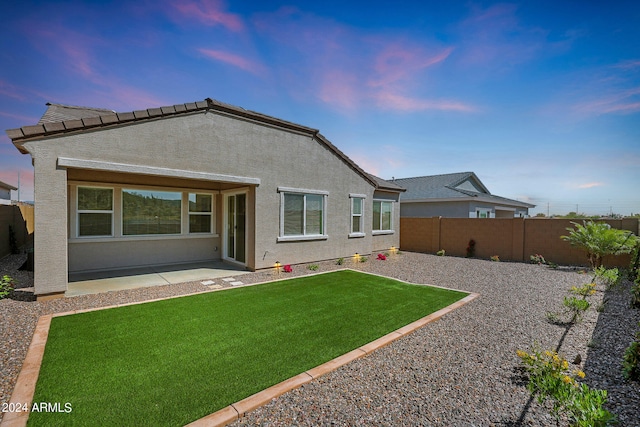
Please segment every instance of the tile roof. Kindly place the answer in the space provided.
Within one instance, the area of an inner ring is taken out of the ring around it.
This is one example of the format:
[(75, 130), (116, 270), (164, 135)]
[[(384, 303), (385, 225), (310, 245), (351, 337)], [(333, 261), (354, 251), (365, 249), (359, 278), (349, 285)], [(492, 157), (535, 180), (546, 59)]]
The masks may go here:
[(40, 124), (62, 122), (66, 120), (81, 119), (94, 117), (98, 117), (102, 115), (114, 114), (116, 111), (105, 109), (101, 109), (88, 107), (72, 106), (51, 103), (47, 103), (47, 109), (45, 113), (37, 123)]
[[(482, 200), (496, 203), (522, 207), (536, 207), (527, 203), (494, 195), (493, 196), (476, 175), (474, 172), (460, 172), (456, 173), (396, 179), (393, 182), (402, 186), (407, 190), (402, 197), (402, 201), (437, 199), (452, 199), (469, 200), (475, 198), (482, 198)], [(462, 186), (468, 181), (474, 185)]]
[(371, 174), (367, 174), (376, 182), (377, 188), (384, 190), (389, 190), (399, 192), (405, 192), (406, 190), (405, 188), (397, 184), (393, 181), (386, 180)]
[(402, 188), (367, 173), (315, 129), (246, 109), (207, 98), (203, 101), (118, 113), (112, 110), (47, 103), (48, 108), (38, 124), (5, 131), (17, 148), (24, 154), (29, 153), (21, 144), (27, 141), (67, 133), (74, 133), (131, 123), (203, 111), (216, 111), (225, 114), (298, 132), (308, 134), (332, 151), (355, 171), (377, 188), (393, 191), (404, 191)]

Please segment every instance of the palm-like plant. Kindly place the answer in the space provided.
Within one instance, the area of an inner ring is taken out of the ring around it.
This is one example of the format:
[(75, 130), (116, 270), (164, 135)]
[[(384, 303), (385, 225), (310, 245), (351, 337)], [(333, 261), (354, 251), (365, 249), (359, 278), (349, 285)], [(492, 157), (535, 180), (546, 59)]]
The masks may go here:
[(629, 231), (612, 228), (609, 224), (602, 222), (584, 221), (583, 225), (573, 222), (575, 229), (571, 228), (566, 228), (569, 232), (569, 236), (561, 236), (562, 239), (568, 242), (573, 246), (581, 248), (587, 252), (587, 256), (592, 268), (598, 268), (602, 263), (603, 257), (609, 255), (616, 255), (628, 253), (633, 249), (636, 244), (636, 237)]

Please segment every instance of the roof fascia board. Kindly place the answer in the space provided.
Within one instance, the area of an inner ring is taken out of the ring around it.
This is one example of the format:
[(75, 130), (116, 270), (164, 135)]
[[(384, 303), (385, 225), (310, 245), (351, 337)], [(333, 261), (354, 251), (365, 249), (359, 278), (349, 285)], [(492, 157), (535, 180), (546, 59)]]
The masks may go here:
[(106, 162), (91, 160), (62, 157), (58, 157), (57, 162), (58, 166), (64, 168), (73, 168), (93, 170), (136, 174), (180, 178), (208, 181), (233, 183), (253, 185), (259, 186), (261, 182), (260, 178), (246, 177), (185, 170), (173, 169), (148, 166)]

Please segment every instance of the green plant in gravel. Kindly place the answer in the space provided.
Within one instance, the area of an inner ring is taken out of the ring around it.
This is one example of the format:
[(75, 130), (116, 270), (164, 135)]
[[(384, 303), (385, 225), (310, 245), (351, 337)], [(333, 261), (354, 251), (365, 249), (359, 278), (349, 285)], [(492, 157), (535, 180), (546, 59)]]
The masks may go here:
[(446, 253), (444, 249), (442, 249), (436, 252), (437, 257), (438, 256), (445, 256)]
[(631, 252), (631, 258), (628, 275), (629, 278), (632, 282), (637, 280), (640, 275), (640, 238), (636, 237), (636, 241), (633, 249)]
[(635, 281), (631, 288), (631, 306), (635, 308), (640, 308), (640, 275)]
[(336, 261), (336, 265), (343, 265), (344, 263), (344, 258), (340, 257), (342, 258), (338, 258)]
[(311, 264), (307, 266), (308, 269), (312, 271), (317, 271), (319, 268), (320, 267), (316, 264)]
[(594, 282), (597, 280), (606, 285), (607, 289), (610, 289), (614, 287), (619, 283), (621, 278), (618, 269), (614, 268), (608, 269), (603, 266), (598, 266), (594, 271)]
[(571, 246), (578, 247), (587, 252), (587, 257), (592, 268), (598, 268), (602, 263), (603, 257), (609, 255), (617, 255), (631, 252), (636, 244), (636, 238), (630, 231), (617, 229), (613, 228), (608, 224), (604, 222), (584, 221), (582, 225), (571, 221), (575, 228), (566, 228), (569, 232), (569, 236), (561, 236), (562, 239), (568, 242)]
[(10, 296), (13, 292), (15, 287), (15, 281), (10, 276), (6, 275), (4, 275), (0, 280), (0, 299), (3, 299)]
[(359, 262), (362, 263), (364, 263), (368, 261), (368, 258), (364, 256), (363, 256), (359, 258)]
[(589, 309), (590, 306), (590, 302), (583, 298), (578, 298), (573, 296), (571, 297), (564, 297), (563, 304), (567, 312), (570, 316), (570, 323), (576, 323), (580, 321), (585, 311)]
[(636, 339), (625, 351), (623, 358), (623, 374), (625, 379), (629, 380), (640, 381), (640, 331), (637, 332), (635, 337)]
[(610, 425), (616, 421), (615, 416), (602, 407), (607, 401), (607, 390), (590, 389), (586, 384), (577, 381), (585, 377), (584, 372), (577, 369), (570, 372), (568, 361), (555, 352), (533, 349), (530, 353), (520, 350), (516, 352), (524, 365), (529, 375), (527, 387), (531, 394), (536, 397), (539, 403), (551, 401), (553, 414), (558, 420), (562, 414), (567, 417), (571, 426), (588, 427), (596, 427)]
[(535, 254), (530, 256), (530, 262), (533, 264), (543, 265), (547, 263), (547, 262), (543, 256), (539, 254)]

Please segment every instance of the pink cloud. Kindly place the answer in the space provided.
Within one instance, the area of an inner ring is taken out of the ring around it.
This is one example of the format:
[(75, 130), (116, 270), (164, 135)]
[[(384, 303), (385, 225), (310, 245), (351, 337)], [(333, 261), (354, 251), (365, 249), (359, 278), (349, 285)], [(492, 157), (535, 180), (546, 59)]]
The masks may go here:
[[(511, 66), (529, 61), (536, 56), (554, 49), (563, 48), (566, 43), (560, 43), (555, 46), (547, 40), (548, 31), (537, 27), (523, 25), (517, 15), (517, 6), (512, 4), (496, 4), (485, 9), (473, 7), (470, 16), (459, 24), (457, 28), (461, 42), (458, 54), (459, 59), (464, 66), (479, 65), (488, 66), (493, 69)], [(572, 40), (578, 36), (578, 32), (568, 32), (565, 36), (566, 40)]]
[(428, 55), (420, 49), (411, 49), (404, 47), (389, 45), (374, 58), (374, 69), (378, 75), (378, 79), (373, 79), (368, 83), (373, 86), (381, 86), (407, 78), (412, 78), (414, 74), (424, 69), (444, 61), (450, 54), (453, 49), (449, 47), (434, 55)]
[(577, 188), (583, 189), (587, 189), (602, 186), (606, 185), (605, 184), (601, 182), (590, 182), (592, 183), (587, 183), (578, 185)]
[(187, 18), (194, 18), (206, 25), (211, 26), (221, 25), (231, 31), (238, 32), (244, 30), (244, 24), (239, 15), (233, 14), (225, 11), (223, 5), (223, 1), (213, 0), (190, 0), (186, 1), (171, 2), (172, 6), (180, 13)]
[(573, 106), (574, 111), (585, 114), (596, 114), (596, 115), (612, 113), (619, 113), (626, 114), (640, 112), (640, 87), (623, 90), (619, 90), (609, 95), (603, 96), (601, 98), (577, 104)]
[(259, 74), (264, 71), (265, 67), (259, 63), (250, 60), (238, 55), (228, 52), (217, 50), (201, 48), (197, 50), (204, 55), (215, 60), (223, 62), (254, 74)]
[[(351, 27), (334, 20), (307, 13), (288, 6), (275, 12), (256, 15), (252, 23), (265, 40), (275, 42), (278, 55), (287, 59), (287, 69), (276, 70), (276, 76), (287, 76), (287, 80), (281, 84), (291, 91), (293, 96), (300, 96), (301, 92), (339, 110), (355, 111), (360, 108), (376, 107), (403, 112), (435, 110), (458, 112), (468, 112), (476, 110), (463, 102), (446, 100), (447, 96), (425, 89), (430, 73), (434, 72), (437, 65), (446, 63), (455, 49), (451, 46), (442, 46), (439, 41), (417, 43), (412, 38), (398, 35), (377, 34)], [(417, 92), (426, 93), (425, 100), (410, 95)]]
[(430, 100), (426, 99), (412, 98), (389, 92), (379, 92), (375, 97), (378, 105), (382, 108), (408, 112), (432, 110), (466, 112), (474, 112), (478, 110), (474, 106), (457, 101), (447, 100)]

